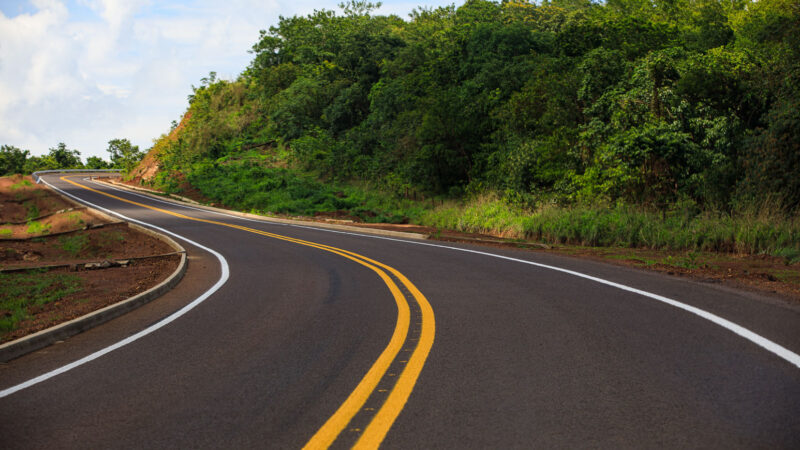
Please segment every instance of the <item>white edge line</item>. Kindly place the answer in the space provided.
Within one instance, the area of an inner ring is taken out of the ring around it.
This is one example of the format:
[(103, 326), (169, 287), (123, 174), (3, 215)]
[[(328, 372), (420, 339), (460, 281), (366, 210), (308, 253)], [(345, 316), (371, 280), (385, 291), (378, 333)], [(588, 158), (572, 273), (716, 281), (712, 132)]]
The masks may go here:
[[(618, 283), (578, 272), (558, 267), (486, 252), (437, 244), (364, 234), (299, 225), (288, 225), (293, 227), (361, 237), (371, 238), (446, 249), (488, 256), (556, 271), (582, 278), (644, 296), (686, 311), (718, 325), (763, 348), (799, 368), (800, 368), (800, 356), (784, 347), (752, 331), (719, 316), (696, 307), (662, 296)], [(233, 218), (273, 225), (287, 225), (271, 222), (267, 219), (261, 220), (246, 218), (215, 211), (192, 207), (174, 202), (153, 198), (136, 193), (125, 191), (130, 194), (159, 201), (168, 204)], [(111, 189), (123, 191), (112, 186)]]
[(82, 203), (119, 217), (127, 221), (134, 222), (173, 236), (211, 253), (219, 260), (221, 268), (221, 275), (218, 281), (209, 289), (190, 303), (158, 322), (118, 342), (73, 362), (24, 382), (4, 390), (0, 391), (0, 399), (42, 382), (92, 361), (133, 342), (171, 323), (193, 309), (213, 294), (225, 284), (229, 277), (229, 267), (225, 258), (218, 252), (175, 233), (142, 221), (136, 220), (86, 201), (67, 193), (44, 181), (49, 187)]

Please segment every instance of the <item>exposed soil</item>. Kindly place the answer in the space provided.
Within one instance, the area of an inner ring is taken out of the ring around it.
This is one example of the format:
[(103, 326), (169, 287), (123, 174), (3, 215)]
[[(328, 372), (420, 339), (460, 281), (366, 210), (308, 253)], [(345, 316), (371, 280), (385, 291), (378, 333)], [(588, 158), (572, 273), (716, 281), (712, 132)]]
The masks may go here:
[(584, 258), (599, 260), (614, 264), (640, 268), (713, 283), (722, 283), (743, 289), (776, 294), (796, 302), (800, 302), (800, 263), (789, 264), (782, 258), (766, 255), (742, 255), (701, 252), (678, 252), (642, 249), (563, 247), (548, 251)]
[(156, 175), (160, 167), (156, 155), (152, 152), (148, 152), (136, 168), (131, 175), (133, 180), (136, 182), (149, 181)]
[(19, 222), (27, 220), (29, 211), (35, 207), (38, 212), (34, 217), (43, 215), (71, 207), (70, 203), (58, 196), (49, 195), (49, 191), (40, 185), (36, 185), (31, 177), (19, 175), (0, 177), (0, 218), (6, 222)]
[(80, 291), (44, 305), (30, 307), (27, 312), (33, 317), (18, 323), (16, 329), (0, 336), (0, 342), (10, 341), (76, 318), (126, 299), (153, 287), (162, 281), (175, 270), (180, 258), (179, 254), (131, 261), (125, 268), (120, 266), (94, 270), (81, 268), (75, 272), (68, 268), (50, 269), (50, 273), (70, 273), (81, 278), (83, 287)]
[(199, 203), (222, 207), (222, 204), (216, 204), (202, 194), (200, 190), (196, 188), (188, 182), (183, 174), (176, 174), (175, 176), (178, 182), (178, 191), (181, 196), (195, 201)]
[[(82, 279), (81, 290), (40, 306), (29, 306), (26, 311), (30, 317), (17, 323), (15, 329), (0, 336), (0, 342), (12, 340), (88, 313), (138, 294), (158, 284), (174, 272), (180, 259), (179, 255), (162, 256), (174, 253), (174, 249), (156, 238), (129, 228), (126, 223), (108, 221), (84, 208), (76, 207), (45, 187), (33, 184), (31, 177), (0, 177), (0, 268), (10, 277), (26, 273), (15, 270), (24, 268), (46, 270), (50, 273), (68, 272)], [(95, 268), (87, 268), (86, 263), (103, 263)], [(116, 264), (105, 262), (110, 260), (124, 260)], [(56, 268), (42, 269), (50, 266), (61, 266)], [(9, 311), (0, 311), (4, 315), (9, 315)]]
[(86, 229), (104, 224), (107, 222), (84, 208), (65, 209), (65, 212), (52, 215), (36, 220), (29, 221), (22, 224), (0, 224), (0, 239), (20, 239), (64, 233), (81, 229)]
[[(131, 172), (130, 177), (133, 182), (138, 184), (152, 180), (158, 172), (160, 165), (158, 158), (159, 150), (157, 150), (158, 146), (157, 144), (153, 150), (149, 151), (135, 169)], [(186, 112), (177, 127), (171, 131), (167, 138), (171, 141), (177, 140), (180, 133), (185, 127), (191, 117), (191, 112)]]
[(314, 220), (324, 220), (330, 222), (346, 223), (347, 224), (358, 223), (363, 222), (361, 218), (356, 216), (350, 215), (347, 210), (337, 210), (339, 211), (319, 212), (314, 212)]
[(28, 267), (39, 267), (45, 264), (63, 264), (84, 263), (88, 261), (101, 261), (107, 259), (121, 259), (136, 258), (173, 253), (174, 249), (162, 241), (129, 228), (126, 223), (114, 223), (102, 227), (68, 233), (55, 236), (44, 236), (27, 240), (0, 240), (0, 269), (6, 269)]

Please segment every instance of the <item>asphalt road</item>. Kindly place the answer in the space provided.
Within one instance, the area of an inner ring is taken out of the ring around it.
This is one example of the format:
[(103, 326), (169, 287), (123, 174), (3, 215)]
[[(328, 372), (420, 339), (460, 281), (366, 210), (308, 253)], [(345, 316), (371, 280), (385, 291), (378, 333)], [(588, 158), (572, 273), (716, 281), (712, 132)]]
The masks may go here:
[[(291, 448), (332, 444), (332, 448), (381, 445), (386, 448), (490, 448), (609, 447), (800, 448), (800, 358), (800, 308), (782, 300), (641, 271), (541, 253), (382, 238), (255, 221), (172, 205), (74, 178), (93, 192), (48, 174), (46, 181), (85, 201), (177, 234), (190, 253), (188, 274), (175, 290), (138, 310), (68, 340), (0, 366), (0, 448)], [(38, 382), (34, 378), (77, 362), (67, 370)], [(131, 342), (112, 351), (103, 350), (125, 339)]]

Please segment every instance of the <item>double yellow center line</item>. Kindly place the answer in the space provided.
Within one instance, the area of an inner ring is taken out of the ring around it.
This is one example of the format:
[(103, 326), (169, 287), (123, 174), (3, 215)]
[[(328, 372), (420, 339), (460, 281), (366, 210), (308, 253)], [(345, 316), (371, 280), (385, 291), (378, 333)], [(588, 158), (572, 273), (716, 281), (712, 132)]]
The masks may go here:
[(433, 310), (426, 298), (411, 281), (394, 268), (359, 254), (334, 247), (233, 224), (189, 216), (129, 200), (76, 183), (65, 176), (59, 179), (79, 187), (107, 197), (183, 219), (232, 228), (337, 254), (372, 270), (382, 279), (392, 293), (398, 309), (398, 316), (395, 328), (389, 343), (356, 387), (338, 409), (312, 437), (304, 447), (308, 449), (326, 448), (333, 444), (355, 415), (360, 412), (407, 342), (410, 319), (410, 309), (408, 301), (394, 280), (398, 280), (408, 291), (419, 306), (422, 318), (420, 335), (416, 346), (388, 396), (357, 440), (353, 448), (378, 448), (409, 398), (432, 347), (435, 333), (435, 320)]

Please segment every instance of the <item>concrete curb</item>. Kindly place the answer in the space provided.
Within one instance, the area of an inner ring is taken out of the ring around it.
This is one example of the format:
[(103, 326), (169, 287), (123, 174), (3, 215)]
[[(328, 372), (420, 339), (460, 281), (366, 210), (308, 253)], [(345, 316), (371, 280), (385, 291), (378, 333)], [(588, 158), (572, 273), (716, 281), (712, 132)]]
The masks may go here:
[[(135, 224), (128, 223), (129, 227), (154, 237), (164, 242), (181, 254), (179, 264), (175, 271), (166, 279), (157, 285), (141, 293), (83, 316), (7, 343), (0, 345), (0, 362), (5, 362), (48, 346), (54, 343), (92, 328), (120, 316), (157, 298), (169, 291), (182, 279), (187, 269), (186, 249), (169, 237)], [(111, 217), (91, 208), (87, 209), (106, 217)]]
[[(408, 239), (425, 240), (429, 238), (427, 234), (376, 229), (337, 224), (289, 219), (277, 218), (246, 213), (203, 205), (193, 202), (189, 206), (214, 212), (218, 212), (235, 216), (267, 222), (297, 225), (350, 232)], [(166, 198), (162, 196), (153, 194), (153, 190), (135, 187), (120, 183), (111, 183), (98, 180), (94, 181), (118, 188), (124, 190), (134, 192), (164, 201), (170, 201), (179, 204), (183, 202), (173, 198)]]
[(182, 253), (178, 268), (168, 278), (152, 288), (135, 296), (72, 320), (7, 343), (0, 345), (0, 362), (6, 362), (26, 354), (40, 349), (109, 321), (154, 300), (170, 290), (181, 280), (186, 271), (186, 254)]

